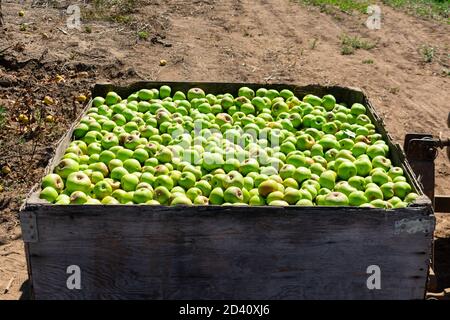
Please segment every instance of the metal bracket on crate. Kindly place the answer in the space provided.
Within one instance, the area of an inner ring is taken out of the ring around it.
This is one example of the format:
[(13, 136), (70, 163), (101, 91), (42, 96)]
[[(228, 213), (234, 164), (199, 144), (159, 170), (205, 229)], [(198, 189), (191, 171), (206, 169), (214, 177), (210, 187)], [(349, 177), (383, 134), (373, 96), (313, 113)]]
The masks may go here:
[(450, 212), (450, 196), (435, 196), (435, 164), (434, 162), (438, 154), (439, 149), (447, 148), (447, 154), (450, 160), (450, 139), (436, 138), (429, 134), (421, 134), (414, 133), (405, 135), (404, 148), (407, 159), (416, 175), (418, 180), (422, 185), (425, 194), (431, 199), (436, 212)]
[(24, 242), (30, 242), (34, 243), (39, 241), (38, 236), (37, 223), (36, 216), (34, 212), (27, 212), (25, 211), (20, 213), (20, 218), (22, 229), (22, 237)]

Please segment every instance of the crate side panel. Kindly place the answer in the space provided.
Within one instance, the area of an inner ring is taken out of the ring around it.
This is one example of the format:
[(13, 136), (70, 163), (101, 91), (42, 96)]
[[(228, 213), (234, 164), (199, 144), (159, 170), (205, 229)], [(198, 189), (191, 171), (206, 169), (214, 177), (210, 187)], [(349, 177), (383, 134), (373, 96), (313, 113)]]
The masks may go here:
[[(293, 211), (276, 210), (263, 212), (245, 208), (238, 208), (232, 211), (220, 210), (214, 213), (190, 210), (167, 212), (159, 214), (145, 210), (121, 211), (103, 215), (98, 213), (78, 215), (72, 213), (48, 214), (38, 211), (39, 242), (29, 244), (35, 294), (37, 299), (135, 298), (142, 299), (373, 299), (422, 299), (424, 295), (434, 217), (417, 211), (403, 211), (397, 214), (387, 213), (376, 215), (372, 213), (319, 212), (314, 211), (297, 214)], [(65, 270), (71, 265), (78, 265), (81, 269), (81, 290), (69, 290), (66, 286), (68, 275)], [(367, 290), (366, 282), (370, 275), (365, 272), (370, 265), (378, 265), (381, 270), (381, 290)]]

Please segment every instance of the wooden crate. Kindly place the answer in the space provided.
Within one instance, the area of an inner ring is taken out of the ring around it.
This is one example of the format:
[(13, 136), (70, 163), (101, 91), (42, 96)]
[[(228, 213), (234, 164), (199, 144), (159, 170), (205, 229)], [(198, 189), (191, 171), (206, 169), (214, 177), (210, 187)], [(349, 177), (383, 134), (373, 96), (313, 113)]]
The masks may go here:
[[(37, 299), (424, 299), (435, 221), (430, 200), (423, 196), (408, 208), (388, 210), (372, 208), (337, 207), (234, 207), (214, 206), (180, 207), (124, 205), (103, 206), (67, 205), (50, 205), (38, 198), (39, 186), (34, 186), (20, 214), (33, 297)], [(288, 88), (300, 97), (310, 93), (321, 96), (328, 93), (349, 104), (360, 102), (368, 107), (369, 116), (390, 146), (392, 163), (403, 168), (409, 181), (419, 195), (423, 193), (399, 145), (394, 144), (366, 96), (359, 90), (350, 88), (275, 84), (140, 82), (121, 88), (110, 85), (95, 85), (92, 96), (104, 95), (112, 89), (124, 97), (138, 89), (157, 87), (167, 83), (175, 90), (187, 90), (191, 87), (199, 87), (210, 93), (237, 93), (238, 88), (244, 85), (254, 88)], [(54, 156), (45, 173), (50, 173), (59, 161), (71, 140), (73, 128), (78, 120), (59, 143)], [(74, 265), (80, 268), (81, 289), (67, 289), (68, 267)], [(369, 266), (379, 266), (381, 289), (368, 289), (367, 282), (372, 274)]]

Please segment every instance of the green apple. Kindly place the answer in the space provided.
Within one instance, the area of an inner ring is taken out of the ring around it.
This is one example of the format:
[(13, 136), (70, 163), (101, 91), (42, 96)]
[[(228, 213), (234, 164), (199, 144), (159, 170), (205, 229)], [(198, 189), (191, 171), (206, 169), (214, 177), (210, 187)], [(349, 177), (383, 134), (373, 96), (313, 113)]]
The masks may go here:
[(336, 154), (336, 161), (340, 159), (344, 159), (353, 162), (356, 160), (353, 156), (350, 150), (342, 149)]
[(146, 101), (150, 100), (154, 98), (154, 92), (152, 90), (148, 89), (141, 89), (141, 90), (137, 92), (137, 94), (140, 100), (142, 100)]
[(280, 190), (277, 182), (271, 179), (261, 182), (258, 186), (258, 190), (260, 195), (264, 197), (268, 196), (268, 194), (272, 193), (272, 192)]
[(302, 187), (300, 188), (307, 190), (312, 196), (312, 198), (315, 198), (317, 196), (318, 192), (320, 189), (320, 185), (317, 181), (310, 179), (311, 180), (307, 180), (302, 183)]
[(359, 206), (363, 204), (368, 202), (368, 200), (365, 195), (365, 192), (359, 190), (351, 192), (348, 197), (350, 206)]
[(313, 175), (317, 175), (319, 177), (326, 169), (319, 163), (313, 163), (309, 168), (312, 174)]
[(222, 189), (223, 188), (216, 187), (218, 188), (215, 188), (210, 192), (209, 199), (210, 204), (215, 205), (220, 205), (224, 203), (224, 193)]
[(81, 172), (73, 172), (67, 177), (66, 184), (66, 188), (69, 193), (71, 193), (75, 191), (81, 191), (85, 193), (89, 193), (91, 189), (91, 181), (87, 175), (85, 173)]
[(339, 177), (340, 178), (344, 180), (347, 180), (357, 174), (357, 169), (356, 165), (352, 162), (348, 161), (345, 161), (337, 167), (337, 174)]
[(221, 188), (225, 186), (226, 185), (226, 181), (228, 178), (226, 174), (218, 173), (219, 174), (214, 174), (210, 182), (212, 188)]
[(186, 97), (184, 93), (180, 91), (176, 91), (178, 92), (175, 92), (172, 98), (173, 101), (186, 101)]
[(310, 94), (308, 94), (302, 98), (303, 102), (309, 103), (310, 105), (315, 106), (319, 106), (323, 103), (322, 99), (317, 96)]
[(82, 139), (86, 134), (89, 130), (89, 126), (85, 123), (79, 123), (74, 129), (73, 134), (76, 139)]
[(378, 156), (386, 156), (386, 154), (385, 150), (382, 145), (378, 144), (367, 146), (366, 153), (371, 159), (373, 159)]
[(55, 201), (58, 197), (58, 191), (54, 188), (50, 186), (48, 186), (44, 188), (43, 189), (40, 193), (39, 196), (40, 199), (43, 199), (51, 203), (55, 202)]
[(324, 123), (322, 126), (322, 131), (327, 134), (334, 134), (338, 131), (338, 127), (335, 122), (327, 122), (329, 123)]
[(402, 201), (398, 203), (393, 207), (396, 208), (404, 208), (408, 206), (408, 203)]
[(129, 173), (124, 175), (121, 178), (121, 185), (123, 190), (128, 191), (134, 191), (139, 182), (139, 178), (136, 175)]
[(133, 151), (125, 148), (118, 150), (116, 154), (116, 158), (122, 161), (123, 163), (126, 160), (131, 158), (133, 154)]
[(311, 170), (305, 167), (298, 167), (293, 174), (292, 177), (293, 178), (300, 184), (304, 181), (310, 179), (311, 177)]
[(152, 184), (156, 187), (161, 186), (163, 186), (170, 190), (174, 187), (174, 183), (172, 179), (167, 175), (160, 175), (156, 177), (154, 183)]
[(250, 173), (251, 172), (258, 172), (259, 170), (259, 164), (257, 160), (253, 158), (250, 158), (243, 161), (239, 168), (239, 171), (244, 175), (246, 175)]
[(300, 191), (292, 188), (293, 189), (286, 189), (283, 199), (291, 205), (296, 204), (301, 198), (302, 200), (302, 194), (301, 196)]
[(70, 203), (73, 204), (84, 204), (88, 201), (88, 197), (84, 192), (80, 191), (76, 191), (70, 194)]
[(395, 196), (396, 196), (402, 199), (406, 199), (405, 198), (412, 190), (411, 185), (408, 183), (403, 181), (399, 181), (394, 183), (393, 189)]
[(132, 158), (136, 159), (137, 160), (142, 164), (146, 163), (145, 162), (149, 157), (149, 155), (147, 151), (143, 148), (137, 148), (139, 149), (135, 149), (135, 150), (133, 153)]
[(348, 150), (352, 150), (352, 155), (353, 153), (352, 147), (353, 148), (354, 146), (354, 141), (348, 138), (344, 138), (339, 141), (340, 147), (342, 149)]
[(102, 199), (106, 197), (111, 195), (113, 191), (111, 186), (108, 182), (104, 181), (100, 181), (96, 183), (93, 189), (93, 193), (94, 193), (97, 199)]
[(233, 186), (240, 188), (243, 188), (244, 186), (244, 178), (239, 172), (235, 171), (230, 171), (223, 182), (224, 187), (227, 188)]
[(249, 200), (249, 204), (252, 206), (264, 206), (266, 203), (263, 197), (259, 195), (252, 195)]
[(399, 198), (400, 197), (394, 196), (388, 200), (387, 200), (394, 208), (395, 206), (395, 205), (403, 201)]
[(118, 190), (114, 190), (111, 196), (119, 201), (119, 203), (124, 204), (132, 201), (133, 195), (134, 194), (125, 191), (121, 189), (116, 189)]
[(398, 176), (393, 179), (394, 184), (396, 182), (401, 182), (399, 181), (406, 182), (407, 182), (407, 180), (405, 176)]
[(140, 172), (142, 168), (141, 169), (141, 165), (139, 161), (135, 159), (128, 159), (124, 161), (123, 162), (123, 167), (130, 173), (136, 172)]
[(154, 189), (153, 198), (161, 204), (167, 204), (171, 196), (171, 192), (165, 187), (163, 186), (159, 186)]
[(362, 125), (370, 124), (371, 122), (370, 118), (366, 115), (365, 114), (361, 114), (356, 117), (356, 124), (358, 124), (364, 126)]
[[(194, 201), (197, 197), (202, 195), (202, 191), (199, 188), (195, 187), (190, 187), (186, 192), (186, 196), (192, 201)], [(172, 191), (173, 193), (173, 190)]]
[(111, 169), (110, 177), (115, 180), (121, 181), (122, 177), (130, 173), (124, 168), (122, 167), (117, 167), (112, 170)]
[(349, 200), (345, 194), (340, 192), (335, 192), (337, 191), (327, 194), (324, 198), (324, 203), (322, 203), (326, 206), (345, 206), (349, 205)]
[(371, 202), (374, 200), (379, 199), (383, 200), (384, 196), (382, 191), (379, 187), (375, 186), (369, 186), (365, 191), (365, 195), (369, 202)]
[(280, 151), (284, 153), (284, 154), (288, 154), (296, 150), (296, 148), (295, 144), (289, 141), (285, 142), (283, 142), (280, 146)]
[(203, 154), (202, 165), (202, 166), (205, 170), (210, 171), (220, 168), (224, 165), (225, 162), (222, 155), (218, 153), (214, 153), (206, 152)]
[(198, 99), (205, 98), (205, 93), (202, 89), (198, 88), (192, 88), (188, 90), (187, 94), (187, 98), (190, 102), (191, 101), (194, 99)]
[[(129, 135), (125, 137), (125, 139), (123, 143), (124, 147), (130, 150), (134, 150), (141, 142), (139, 136), (136, 134), (129, 134)], [(128, 122), (127, 124), (129, 124)]]
[(387, 173), (390, 169), (392, 164), (391, 165), (391, 160), (383, 156), (377, 156), (372, 159), (372, 164), (373, 168), (381, 168), (385, 170)]
[[(291, 187), (290, 188), (298, 189), (299, 187), (298, 182), (293, 178), (290, 177), (285, 179), (284, 180), (282, 183), (285, 188)], [(247, 179), (247, 177), (243, 179)]]
[(286, 201), (280, 200), (274, 200), (270, 202), (268, 202), (269, 207), (270, 206), (289, 206), (289, 205)]
[(393, 197), (394, 195), (394, 183), (392, 182), (386, 182), (380, 186), (380, 188), (383, 194), (383, 198), (385, 199), (389, 199)]
[(303, 135), (298, 136), (296, 144), (297, 149), (302, 151), (305, 150), (310, 150), (315, 143), (315, 140), (311, 135), (307, 134), (301, 134)]
[(407, 194), (404, 199), (404, 202), (409, 203), (411, 203), (415, 201), (419, 196), (417, 193), (412, 192), (408, 194)]
[(121, 203), (118, 200), (111, 196), (107, 196), (105, 197), (101, 200), (101, 204), (108, 205), (116, 205)]
[(98, 171), (102, 173), (104, 177), (108, 176), (109, 172), (108, 166), (105, 163), (101, 162), (97, 162), (89, 164), (88, 168), (93, 171)]
[(62, 159), (59, 163), (55, 168), (55, 173), (59, 175), (61, 178), (65, 179), (72, 173), (79, 171), (79, 164), (75, 160), (69, 159)]
[(119, 140), (117, 136), (113, 133), (109, 133), (104, 136), (103, 137), (101, 141), (101, 146), (105, 149), (109, 149), (114, 146), (118, 146), (119, 144)]
[(109, 162), (114, 159), (116, 157), (114, 153), (108, 150), (105, 150), (101, 152), (99, 156), (99, 161), (105, 163), (103, 164), (109, 165)]
[(187, 189), (191, 188), (195, 185), (196, 181), (196, 179), (195, 175), (191, 172), (182, 172), (180, 178), (178, 182), (179, 185), (187, 190)]
[(92, 143), (96, 142), (100, 143), (103, 138), (103, 136), (100, 132), (96, 131), (90, 131), (86, 133), (87, 134), (83, 137), (83, 141), (88, 145)]
[(336, 172), (330, 170), (326, 170), (321, 173), (319, 180), (320, 185), (325, 188), (332, 189), (335, 187), (335, 183), (337, 176)]
[(365, 178), (364, 178), (360, 176), (354, 176), (348, 179), (348, 181), (349, 185), (356, 189), (361, 191), (365, 189), (365, 185), (366, 183)]
[(142, 189), (137, 189), (133, 194), (133, 202), (138, 204), (142, 204), (147, 202), (148, 201), (153, 199), (153, 193), (150, 189), (146, 188), (140, 188)]
[(169, 86), (165, 85), (161, 86), (159, 90), (159, 94), (161, 99), (166, 99), (164, 98), (170, 97), (171, 93), (171, 88)]
[(314, 205), (311, 200), (305, 199), (301, 199), (294, 205), (301, 206), (312, 206)]
[(363, 154), (366, 154), (367, 146), (367, 144), (363, 142), (356, 142), (351, 149), (353, 156), (358, 157)]
[(390, 203), (381, 199), (376, 199), (374, 200), (373, 200), (369, 203), (372, 205), (376, 208), (382, 208), (387, 209), (389, 205), (391, 205)]
[(357, 191), (357, 189), (356, 189), (350, 185), (347, 181), (338, 181), (340, 182), (336, 183), (334, 190), (339, 192), (343, 193), (348, 196), (351, 193), (355, 191)]
[(209, 196), (212, 189), (212, 188), (209, 182), (205, 180), (200, 180), (195, 183), (194, 186), (202, 191), (202, 195), (206, 197), (208, 197)]
[(243, 202), (244, 198), (242, 190), (240, 188), (233, 186), (229, 187), (223, 192), (223, 197), (225, 202), (234, 203), (239, 203)]
[(384, 170), (380, 170), (375, 170), (372, 174), (372, 182), (373, 182), (380, 186), (388, 182), (389, 182), (390, 178), (389, 177)]
[(395, 179), (396, 177), (403, 176), (403, 169), (399, 167), (392, 167), (388, 172), (388, 174), (391, 179)]
[(51, 174), (49, 174), (44, 177), (41, 184), (42, 189), (45, 189), (46, 187), (50, 187), (54, 188), (57, 192), (61, 192), (64, 188), (64, 183), (63, 179), (57, 174), (53, 173)]
[(328, 111), (330, 111), (334, 109), (336, 104), (336, 100), (334, 96), (330, 95), (324, 95), (322, 99), (322, 106)]
[(275, 191), (270, 193), (269, 193), (266, 198), (266, 202), (270, 205), (271, 202), (273, 201), (280, 200), (284, 200), (284, 193), (280, 191)]
[[(295, 170), (296, 172), (296, 168), (294, 165), (288, 164), (286, 164), (281, 167), (279, 174), (281, 178), (281, 179), (285, 180), (285, 179), (293, 177)], [(275, 175), (276, 173), (276, 169), (274, 173)]]
[(69, 205), (70, 203), (70, 196), (69, 196), (65, 194), (61, 194), (56, 198), (55, 203), (55, 204), (62, 205)]
[(205, 196), (201, 195), (200, 195), (196, 197), (193, 202), (195, 206), (196, 205), (208, 205), (209, 203), (209, 198)]
[(357, 157), (359, 158), (354, 161), (354, 164), (357, 170), (357, 174), (360, 176), (364, 177), (368, 175), (372, 169), (372, 163), (370, 160), (370, 159), (363, 157)]
[(168, 175), (170, 172), (169, 168), (165, 165), (161, 164), (155, 167), (155, 171), (154, 175), (156, 176), (163, 175)]
[[(247, 176), (243, 178), (243, 188), (247, 189), (248, 190), (249, 190), (253, 189), (254, 185), (254, 182), (253, 178), (247, 175)], [(255, 174), (257, 174), (256, 172)]]
[[(121, 160), (117, 159), (111, 159), (108, 163), (108, 168), (110, 172), (115, 168), (120, 167), (124, 166), (123, 165), (123, 162)], [(99, 159), (100, 161), (100, 158)]]
[(153, 191), (153, 187), (149, 183), (143, 182), (138, 182), (140, 183), (136, 186), (136, 190), (143, 189), (147, 189), (151, 191)]
[(361, 115), (366, 113), (366, 109), (363, 104), (358, 103), (354, 103), (351, 108), (350, 111), (352, 115), (357, 116)]

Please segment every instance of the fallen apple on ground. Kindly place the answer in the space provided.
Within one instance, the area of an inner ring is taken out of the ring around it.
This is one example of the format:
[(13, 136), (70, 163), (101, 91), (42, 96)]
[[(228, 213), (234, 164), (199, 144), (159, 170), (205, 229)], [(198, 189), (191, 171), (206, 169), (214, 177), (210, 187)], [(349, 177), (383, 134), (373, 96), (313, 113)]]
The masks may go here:
[(172, 90), (168, 85), (157, 88), (140, 90), (125, 98), (112, 91), (104, 97), (94, 97), (91, 107), (74, 128), (72, 141), (54, 172), (42, 179), (40, 198), (55, 204), (91, 204), (191, 205), (314, 206), (355, 206), (385, 208), (398, 208), (406, 206), (418, 197), (404, 175), (402, 168), (393, 166), (389, 156), (389, 147), (370, 120), (365, 106), (359, 103), (348, 105), (341, 103), (332, 95), (318, 96), (309, 94), (301, 98), (289, 90), (240, 88), (235, 96), (229, 93), (214, 95), (200, 88), (191, 88), (185, 92)]

